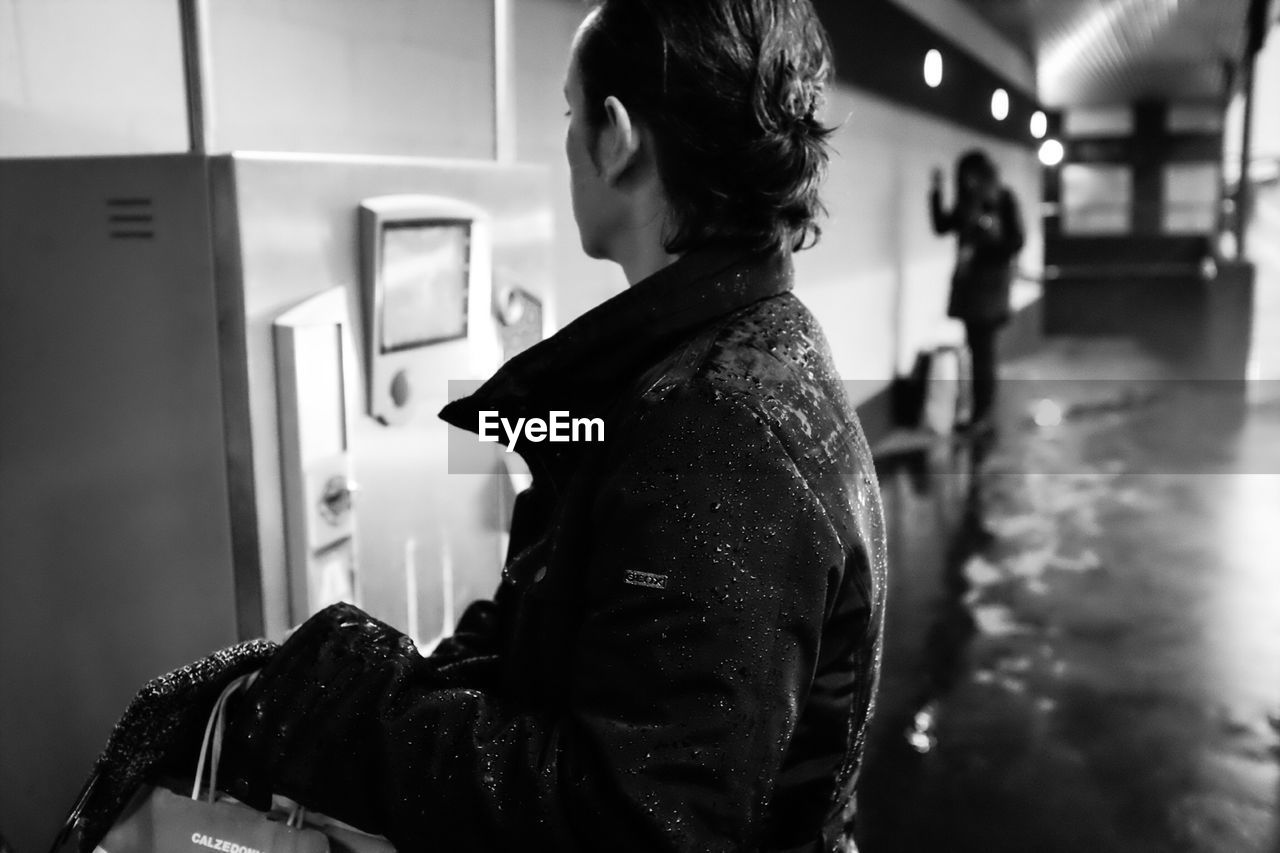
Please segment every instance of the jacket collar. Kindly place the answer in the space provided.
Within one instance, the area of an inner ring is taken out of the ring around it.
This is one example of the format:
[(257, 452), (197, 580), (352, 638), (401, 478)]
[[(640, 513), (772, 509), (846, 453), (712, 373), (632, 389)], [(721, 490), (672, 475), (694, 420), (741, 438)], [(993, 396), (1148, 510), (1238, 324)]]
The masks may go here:
[(794, 283), (790, 253), (752, 253), (724, 247), (696, 250), (580, 316), (556, 334), (513, 357), (473, 394), (447, 404), (438, 415), (447, 423), (473, 433), (478, 431), (479, 412), (494, 409), (505, 417), (533, 415), (545, 417), (551, 409), (571, 411), (574, 416), (600, 415), (629, 379), (636, 376), (692, 332), (725, 315), (760, 300), (789, 291)]

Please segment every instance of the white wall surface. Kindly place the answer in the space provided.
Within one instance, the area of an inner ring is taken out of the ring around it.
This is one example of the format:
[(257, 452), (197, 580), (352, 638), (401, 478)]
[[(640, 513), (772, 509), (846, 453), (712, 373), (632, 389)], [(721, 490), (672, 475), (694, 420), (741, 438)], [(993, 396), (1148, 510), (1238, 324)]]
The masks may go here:
[(181, 151), (188, 147), (177, 0), (0, 0), (0, 156), (33, 156)]
[[(1255, 70), (1255, 83), (1252, 137), (1252, 153), (1255, 158), (1280, 160), (1280, 23), (1273, 26), (1262, 52), (1258, 55)], [(1238, 176), (1243, 120), (1243, 98), (1238, 95), (1233, 100), (1227, 113), (1226, 148), (1226, 169), (1228, 177), (1233, 180)]]
[(494, 155), (494, 67), (493, 4), (484, 0), (220, 0), (209, 3), (215, 125), (213, 142), (215, 149), (375, 154), (488, 159)]
[[(212, 63), (212, 150), (258, 150), (490, 158), (494, 149), (494, 71), (493, 4), (484, 0), (317, 0), (216, 0), (208, 3), (208, 39)], [(183, 151), (188, 147), (178, 0), (0, 0), (0, 157)]]
[(1274, 25), (1264, 49), (1258, 57), (1255, 72), (1255, 103), (1253, 137), (1254, 156), (1280, 159), (1280, 24)]

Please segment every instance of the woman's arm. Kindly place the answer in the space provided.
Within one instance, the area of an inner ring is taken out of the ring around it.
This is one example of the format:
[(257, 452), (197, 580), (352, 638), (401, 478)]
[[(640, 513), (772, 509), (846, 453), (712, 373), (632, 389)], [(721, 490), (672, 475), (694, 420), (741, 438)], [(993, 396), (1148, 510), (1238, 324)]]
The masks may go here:
[(930, 190), (930, 210), (932, 223), (935, 234), (942, 235), (948, 233), (956, 228), (955, 210), (947, 211), (942, 204), (940, 189), (936, 186)]
[[(318, 810), (386, 835), (400, 849), (500, 849), (504, 846), (564, 850), (736, 850), (751, 845), (814, 671), (830, 582), (838, 583), (845, 564), (845, 549), (816, 499), (763, 419), (747, 406), (722, 399), (713, 389), (685, 387), (672, 392), (636, 422), (595, 503), (585, 621), (565, 666), (573, 678), (562, 710), (522, 707), (489, 691), (440, 688), (428, 674), (372, 655), (349, 655), (339, 674), (302, 697), (300, 719), (272, 716), (271, 670), (254, 686), (253, 707), (263, 725), (257, 740), (269, 754), (258, 770), (273, 788)], [(344, 656), (321, 648), (284, 665), (303, 673), (318, 660)]]
[(943, 207), (941, 196), (943, 177), (942, 169), (934, 168), (931, 174), (930, 198), (929, 200), (932, 225), (936, 234), (941, 235), (953, 230), (956, 226), (955, 210), (948, 211)]

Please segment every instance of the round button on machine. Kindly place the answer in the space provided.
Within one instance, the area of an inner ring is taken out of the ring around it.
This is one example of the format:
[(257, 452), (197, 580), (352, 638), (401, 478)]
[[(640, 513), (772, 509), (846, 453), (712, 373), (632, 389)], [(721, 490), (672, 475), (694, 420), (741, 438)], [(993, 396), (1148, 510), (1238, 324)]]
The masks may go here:
[(408, 375), (406, 370), (398, 370), (391, 380), (390, 391), (392, 401), (398, 409), (406, 406), (412, 396), (411, 391), (411, 386)]

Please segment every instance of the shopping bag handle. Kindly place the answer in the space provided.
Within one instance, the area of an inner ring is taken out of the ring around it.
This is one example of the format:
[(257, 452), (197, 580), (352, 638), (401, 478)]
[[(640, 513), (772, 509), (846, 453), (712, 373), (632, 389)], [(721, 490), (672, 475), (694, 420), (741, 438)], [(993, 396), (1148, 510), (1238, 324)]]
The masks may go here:
[[(215, 702), (206, 725), (191, 795), (192, 800), (199, 800), (200, 783), (204, 776), (206, 763), (210, 769), (206, 798), (209, 803), (215, 803), (217, 794), (217, 777), (221, 759), (222, 746), (226, 722), (226, 707), (231, 696), (254, 681), (259, 673), (255, 671), (235, 679), (226, 686)], [(306, 810), (301, 804), (290, 804), (286, 825), (295, 829), (303, 829)]]
[[(227, 685), (215, 702), (205, 729), (191, 798), (199, 800), (199, 787), (207, 760), (210, 768), (209, 802), (215, 801), (217, 768), (220, 761), (223, 730), (225, 726), (225, 709), (228, 699), (239, 689), (252, 683), (259, 673), (255, 671), (235, 679)], [(67, 842), (79, 821), (83, 810), (101, 777), (99, 768), (95, 767), (49, 849), (49, 853), (58, 853)], [(290, 818), (290, 824), (296, 822), (301, 825), (302, 811), (300, 807)]]
[(211, 803), (215, 801), (217, 786), (217, 775), (220, 762), (225, 724), (226, 705), (231, 696), (241, 688), (250, 685), (258, 675), (257, 671), (235, 678), (226, 686), (215, 702), (205, 727), (191, 795), (191, 800), (199, 800), (200, 785), (205, 773), (206, 762), (209, 767), (209, 779), (207, 801)]

